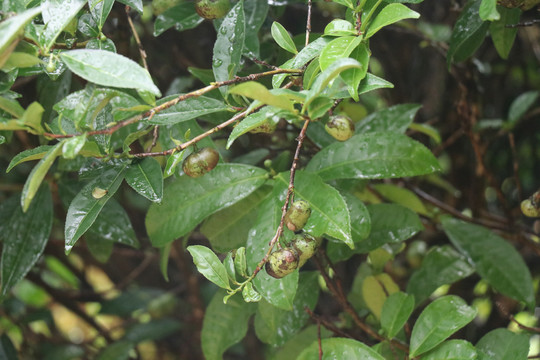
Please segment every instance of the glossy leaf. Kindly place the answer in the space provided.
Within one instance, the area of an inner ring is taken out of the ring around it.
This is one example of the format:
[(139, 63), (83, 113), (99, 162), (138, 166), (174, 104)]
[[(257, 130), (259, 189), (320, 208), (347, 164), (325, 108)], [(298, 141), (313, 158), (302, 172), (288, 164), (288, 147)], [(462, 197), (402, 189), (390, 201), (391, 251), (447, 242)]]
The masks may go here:
[[(322, 360), (347, 359), (378, 360), (384, 360), (384, 358), (368, 346), (359, 341), (347, 338), (331, 338), (321, 340), (321, 346), (323, 353)], [(315, 341), (301, 353), (297, 360), (310, 360), (319, 358), (319, 344)]]
[(390, 339), (396, 336), (397, 334), (408, 320), (414, 308), (415, 303), (414, 296), (406, 294), (402, 292), (397, 292), (390, 295), (383, 304), (381, 315), (381, 326), (382, 328)]
[[(269, 242), (273, 237), (279, 224), (281, 217), (281, 206), (277, 201), (283, 201), (278, 190), (281, 190), (280, 185), (274, 189), (273, 194), (268, 197), (262, 204), (258, 210), (258, 214), (257, 219), (249, 232), (246, 247), (246, 259), (249, 273), (252, 273), (258, 264), (264, 257), (268, 249)], [(267, 302), (281, 309), (290, 310), (293, 308), (293, 302), (297, 290), (299, 275), (298, 270), (280, 279), (276, 279), (267, 274), (264, 268), (258, 274), (253, 281), (255, 288)]]
[[(394, 86), (393, 84), (387, 81), (372, 74), (367, 73), (365, 78), (360, 82), (358, 90), (358, 95), (359, 95), (375, 90), (383, 88), (393, 88)], [(343, 95), (347, 97), (347, 94)]]
[[(280, 68), (287, 69), (300, 69), (306, 64), (313, 59), (318, 56), (327, 43), (331, 41), (329, 38), (321, 37), (316, 40), (312, 42), (305, 47), (292, 59), (286, 62), (280, 66)], [(277, 74), (272, 79), (272, 84), (273, 88), (279, 88), (287, 76), (286, 74)]]
[(326, 26), (324, 31), (324, 35), (333, 36), (341, 36), (356, 35), (357, 33), (355, 27), (351, 22), (341, 19), (334, 19)]
[(45, 26), (39, 36), (39, 41), (42, 46), (48, 51), (54, 44), (56, 39), (64, 29), (72, 20), (86, 3), (86, 1), (80, 0), (65, 1), (61, 0), (47, 0), (42, 3), (42, 15)]
[(258, 57), (260, 47), (258, 34), (267, 17), (269, 6), (267, 0), (254, 0), (250, 1), (244, 2), (244, 6), (246, 29), (245, 45), (244, 52), (249, 54), (253, 54)]
[(247, 240), (249, 231), (253, 224), (257, 218), (257, 211), (259, 207), (266, 198), (270, 190), (268, 187), (261, 187), (245, 198), (231, 206), (217, 212), (209, 217), (203, 224), (200, 229), (201, 233), (207, 237), (213, 249), (220, 253), (223, 253), (228, 251), (245, 245)]
[(224, 266), (214, 252), (205, 246), (197, 245), (186, 247), (192, 256), (198, 271), (209, 280), (220, 287), (226, 289), (230, 289), (230, 287), (227, 272)]
[(477, 359), (477, 352), (473, 345), (467, 341), (463, 340), (451, 340), (444, 342), (422, 356), (422, 360), (468, 360)]
[(13, 99), (9, 99), (5, 97), (0, 97), (0, 109), (12, 115), (13, 117), (18, 118), (22, 117), (24, 113), (24, 108), (20, 105), (18, 101)]
[[(337, 190), (329, 185), (324, 183), (318, 176), (302, 171), (297, 171), (295, 175), (295, 199), (302, 199), (308, 202), (312, 211), (304, 230), (312, 235), (316, 237), (326, 234), (342, 241), (352, 248), (354, 247), (351, 231), (350, 217), (346, 202)], [(285, 189), (289, 182), (289, 173), (281, 173), (276, 178)]]
[(428, 305), (422, 312), (418, 318), (412, 330), (410, 346), (410, 356), (415, 357), (424, 353), (432, 349), (454, 333), (472, 321), (476, 317), (477, 310), (467, 305), (464, 300), (459, 297), (451, 295), (439, 298)]
[(51, 193), (47, 185), (43, 185), (37, 190), (33, 203), (24, 213), (21, 208), (17, 207), (1, 221), (6, 223), (2, 227), (0, 237), (3, 241), (3, 245), (1, 263), (1, 295), (3, 296), (28, 273), (40, 257), (43, 252), (51, 231), (53, 220), (53, 205)]
[(482, 0), (470, 0), (463, 9), (453, 29), (447, 54), (447, 61), (448, 65), (465, 60), (475, 52), (484, 40), (486, 32), (489, 26), (489, 22), (484, 22), (479, 16), (479, 8)]
[(355, 59), (362, 64), (362, 68), (354, 68), (346, 70), (340, 75), (344, 82), (347, 84), (349, 93), (353, 99), (353, 100), (357, 101), (359, 100), (359, 96), (358, 92), (360, 83), (367, 75), (368, 66), (371, 53), (366, 43), (362, 43), (354, 49), (350, 55), (351, 58)]
[[(245, 35), (245, 18), (243, 6), (243, 1), (240, 1), (231, 9), (225, 17), (219, 28), (216, 41), (214, 45), (213, 53), (212, 67), (216, 82), (230, 80), (236, 75), (240, 68), (240, 61), (243, 51)], [(220, 87), (221, 94), (225, 94), (227, 90), (226, 87)]]
[(205, 20), (197, 14), (195, 10), (194, 3), (190, 2), (185, 2), (173, 7), (158, 15), (154, 23), (154, 36), (158, 36), (173, 26), (178, 31), (188, 30), (196, 27)]
[(327, 44), (321, 52), (319, 59), (320, 68), (324, 71), (329, 66), (337, 60), (343, 58), (347, 58), (352, 53), (354, 49), (360, 45), (362, 38), (357, 36), (343, 36), (334, 39)]
[(118, 0), (119, 2), (131, 7), (131, 8), (136, 10), (138, 13), (142, 14), (143, 12), (143, 5), (142, 0)]
[(221, 360), (224, 352), (231, 346), (243, 339), (248, 329), (248, 321), (251, 316), (257, 309), (257, 305), (244, 302), (240, 296), (236, 295), (230, 298), (226, 305), (223, 302), (224, 291), (218, 291), (213, 297), (205, 312), (203, 326), (201, 334), (202, 348), (204, 355), (207, 360)]
[[(229, 106), (222, 101), (203, 96), (191, 97), (179, 102), (175, 105), (158, 113), (153, 118), (144, 121), (150, 124), (165, 125), (172, 125), (177, 123), (186, 121), (210, 114), (229, 110)], [(175, 95), (162, 100), (171, 99), (179, 95)], [(158, 104), (164, 103), (161, 100)]]
[(503, 7), (498, 7), (498, 11), (500, 14), (500, 19), (490, 23), (489, 30), (494, 46), (501, 58), (507, 59), (514, 43), (518, 28), (516, 27), (507, 27), (507, 25), (513, 25), (519, 22), (519, 19), (521, 15), (521, 10), (517, 8), (511, 9)]
[(395, 203), (403, 206), (408, 208), (413, 211), (421, 215), (429, 216), (429, 212), (422, 202), (414, 192), (405, 188), (396, 185), (390, 184), (376, 184), (372, 186), (377, 192), (385, 198)]
[(294, 54), (297, 54), (298, 52), (294, 43), (292, 39), (286, 29), (279, 23), (274, 21), (271, 27), (271, 32), (272, 36), (278, 45), (285, 50)]
[(525, 302), (529, 307), (534, 308), (535, 301), (531, 275), (528, 268), (520, 254), (505, 240), (483, 227), (455, 219), (448, 218), (442, 221), (444, 230), (456, 248), (465, 255), (474, 266), (479, 275), (487, 281), (498, 291), (517, 300)]
[(279, 346), (284, 344), (289, 338), (295, 334), (305, 325), (309, 318), (308, 314), (305, 310), (306, 307), (313, 310), (318, 300), (319, 290), (316, 272), (302, 272), (296, 294), (291, 311), (281, 309), (276, 307), (265, 301), (259, 302), (255, 320), (255, 330), (258, 338), (265, 343)]
[(164, 170), (163, 171), (163, 178), (167, 178), (171, 176), (176, 172), (177, 168), (178, 165), (183, 161), (185, 150), (183, 150), (179, 152), (175, 152), (172, 154), (167, 158), (167, 162)]
[(383, 307), (389, 296), (399, 291), (399, 288), (389, 275), (385, 273), (367, 276), (362, 283), (362, 296), (367, 308), (373, 313), (378, 320), (380, 320)]
[(242, 290), (242, 294), (244, 301), (249, 302), (259, 302), (262, 298), (262, 296), (257, 292), (253, 286), (252, 282), (248, 282), (244, 287)]
[[(76, 242), (93, 224), (106, 203), (115, 193), (124, 179), (124, 175), (125, 165), (118, 168), (106, 169), (95, 179), (83, 187), (83, 188), (75, 197), (69, 206), (66, 218), (65, 229), (65, 250), (68, 254)], [(94, 196), (96, 187), (106, 192), (103, 196), (97, 198)]]
[(465, 257), (456, 251), (450, 246), (446, 245), (441, 247), (433, 247), (423, 259), (421, 267), (413, 273), (407, 285), (407, 293), (415, 296), (416, 304), (419, 305), (433, 293), (439, 287), (446, 284), (451, 284), (470, 275), (474, 272), (474, 268), (470, 265)]
[(420, 17), (420, 14), (410, 9), (406, 6), (398, 3), (393, 3), (395, 4), (390, 4), (384, 7), (369, 24), (365, 36), (366, 40), (372, 36), (382, 28), (384, 27), (405, 19), (416, 19)]
[(13, 157), (6, 170), (6, 174), (7, 173), (16, 166), (21, 163), (28, 161), (36, 160), (41, 159), (55, 146), (51, 145), (42, 145), (31, 149), (25, 150)]
[(62, 147), (62, 156), (66, 159), (74, 159), (82, 149), (86, 142), (86, 134), (82, 134), (65, 140)]
[(63, 142), (60, 142), (49, 149), (47, 153), (32, 170), (27, 179), (24, 185), (21, 198), (21, 206), (24, 212), (27, 211), (45, 176), (55, 160), (61, 153)]
[(7, 19), (0, 23), (0, 55), (0, 68), (8, 59), (9, 55), (14, 49), (19, 39), (23, 37), (25, 26), (42, 11), (40, 6), (29, 9)]
[(425, 175), (439, 170), (439, 165), (437, 160), (426, 147), (404, 135), (393, 133), (369, 133), (361, 135), (357, 135), (344, 142), (335, 143), (323, 149), (316, 154), (307, 165), (306, 170), (317, 174), (325, 181), (342, 178), (375, 179)]
[(204, 219), (215, 212), (233, 204), (239, 201), (250, 194), (265, 182), (266, 172), (262, 169), (240, 164), (222, 164), (200, 178), (191, 178), (184, 175), (165, 187), (162, 205), (152, 204), (147, 214), (146, 221), (146, 228), (153, 246), (160, 247), (186, 234), (190, 231)]
[(126, 182), (136, 191), (141, 195), (155, 202), (161, 202), (163, 195), (163, 177), (161, 167), (158, 161), (152, 158), (146, 158), (141, 161), (135, 162), (129, 166), (125, 175)]
[(132, 89), (145, 90), (157, 96), (161, 96), (160, 90), (156, 87), (147, 71), (132, 60), (121, 55), (104, 50), (97, 50), (79, 49), (75, 50), (64, 51), (60, 55), (61, 58), (71, 71), (83, 78), (96, 84), (101, 85), (119, 88), (128, 88)]
[(323, 327), (318, 328), (316, 325), (308, 325), (307, 327), (289, 339), (284, 345), (280, 347), (278, 351), (270, 355), (269, 360), (297, 360), (298, 356), (310, 345), (317, 339), (320, 334), (321, 339), (329, 338), (333, 335), (330, 331)]
[(497, 0), (481, 0), (481, 3), (479, 9), (479, 14), (481, 19), (485, 21), (493, 21), (498, 20), (500, 19), (500, 15), (498, 11), (497, 10)]
[(88, 4), (91, 12), (94, 17), (97, 21), (97, 25), (100, 32), (105, 22), (107, 19), (114, 3), (114, 0), (89, 0)]
[(413, 121), (416, 114), (421, 107), (421, 105), (415, 104), (400, 104), (383, 109), (373, 113), (364, 118), (355, 124), (356, 134), (363, 134), (369, 132), (391, 132), (404, 133)]
[(286, 110), (293, 112), (295, 111), (293, 104), (285, 95), (275, 95), (270, 92), (265, 86), (257, 82), (251, 81), (234, 86), (228, 93), (240, 95), (257, 100), (258, 100), (263, 104), (270, 105), (274, 107)]
[(255, 113), (251, 114), (238, 123), (234, 128), (228, 138), (226, 148), (229, 149), (236, 139), (261, 125), (267, 122), (276, 122), (280, 120), (278, 116), (279, 112), (275, 109), (270, 107), (266, 107)]
[(503, 360), (507, 359), (520, 360), (524, 360), (528, 358), (529, 350), (529, 337), (525, 334), (517, 334), (503, 328), (499, 328), (491, 331), (481, 338), (476, 345), (478, 353), (478, 360)]

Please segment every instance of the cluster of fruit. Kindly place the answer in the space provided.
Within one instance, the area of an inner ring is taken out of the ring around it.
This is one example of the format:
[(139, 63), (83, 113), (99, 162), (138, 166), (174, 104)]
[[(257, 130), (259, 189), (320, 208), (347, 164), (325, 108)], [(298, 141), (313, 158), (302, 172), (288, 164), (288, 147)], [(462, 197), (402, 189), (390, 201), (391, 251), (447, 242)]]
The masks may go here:
[[(271, 276), (279, 279), (291, 273), (296, 269), (302, 267), (316, 252), (322, 240), (313, 237), (305, 232), (300, 234), (296, 234), (290, 242), (287, 247), (281, 248), (270, 254), (269, 258), (265, 266), (266, 272)], [(305, 225), (311, 213), (311, 210), (308, 203), (302, 200), (298, 200), (293, 203), (287, 212), (285, 218), (285, 225), (292, 231), (300, 231)]]

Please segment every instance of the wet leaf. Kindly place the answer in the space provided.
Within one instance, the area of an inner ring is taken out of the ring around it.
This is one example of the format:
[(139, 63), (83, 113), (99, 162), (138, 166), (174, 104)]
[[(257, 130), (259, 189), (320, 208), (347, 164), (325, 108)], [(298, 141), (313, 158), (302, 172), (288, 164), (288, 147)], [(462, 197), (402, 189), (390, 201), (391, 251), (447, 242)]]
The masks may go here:
[[(345, 338), (331, 338), (321, 340), (321, 345), (323, 353), (322, 360), (347, 359), (378, 360), (384, 360), (384, 358), (366, 345), (356, 340)], [(319, 358), (319, 345), (316, 340), (299, 355), (298, 360), (310, 360)]]
[(133, 189), (143, 196), (154, 202), (161, 202), (163, 195), (163, 177), (161, 167), (158, 161), (152, 158), (146, 158), (141, 161), (137, 161), (129, 166), (125, 175), (126, 181)]
[(209, 280), (220, 287), (226, 289), (230, 289), (230, 287), (227, 272), (224, 266), (214, 252), (205, 246), (197, 245), (186, 247), (192, 256), (198, 271)]

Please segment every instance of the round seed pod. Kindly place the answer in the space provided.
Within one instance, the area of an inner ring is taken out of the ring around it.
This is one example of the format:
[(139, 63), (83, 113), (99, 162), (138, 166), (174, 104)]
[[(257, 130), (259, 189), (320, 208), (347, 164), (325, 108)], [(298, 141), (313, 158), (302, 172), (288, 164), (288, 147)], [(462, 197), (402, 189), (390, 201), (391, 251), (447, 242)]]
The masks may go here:
[(286, 247), (278, 250), (270, 254), (269, 258), (265, 265), (266, 272), (271, 276), (279, 279), (291, 273), (298, 268), (299, 261), (299, 257), (297, 251), (293, 248)]
[(195, 9), (198, 14), (203, 18), (211, 20), (224, 17), (227, 14), (231, 7), (231, 3), (230, 0), (195, 0)]
[(302, 267), (307, 261), (310, 258), (314, 255), (318, 248), (320, 244), (320, 240), (319, 240), (308, 234), (302, 233), (304, 234), (298, 234), (293, 238), (291, 242), (291, 246), (296, 250), (299, 256), (299, 262), (298, 267)]
[(300, 230), (304, 227), (308, 220), (311, 213), (311, 209), (309, 204), (305, 201), (301, 200), (296, 200), (287, 211), (284, 221), (288, 229), (295, 232)]
[(355, 129), (355, 125), (349, 117), (341, 115), (337, 115), (331, 117), (325, 126), (325, 130), (334, 138), (339, 141), (346, 141), (354, 135)]
[(539, 208), (534, 206), (530, 199), (526, 199), (521, 202), (521, 210), (524, 215), (528, 217), (540, 217), (540, 210)]
[(191, 154), (183, 161), (182, 168), (185, 174), (191, 177), (199, 177), (205, 174), (214, 168), (215, 168), (219, 160), (219, 155), (217, 151), (212, 148), (207, 147), (199, 150)]

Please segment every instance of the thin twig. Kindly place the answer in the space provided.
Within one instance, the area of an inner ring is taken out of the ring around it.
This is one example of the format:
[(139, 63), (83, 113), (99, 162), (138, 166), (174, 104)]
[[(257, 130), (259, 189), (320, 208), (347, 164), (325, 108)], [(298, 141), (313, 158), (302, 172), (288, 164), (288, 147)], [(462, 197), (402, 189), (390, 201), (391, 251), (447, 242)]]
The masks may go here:
[(262, 268), (267, 261), (276, 243), (277, 243), (283, 232), (285, 216), (288, 208), (289, 203), (293, 194), (294, 188), (294, 179), (296, 170), (298, 165), (300, 150), (303, 144), (308, 126), (311, 119), (307, 118), (304, 123), (301, 131), (297, 139), (298, 143), (293, 160), (291, 167), (290, 174), (290, 178), (286, 196), (284, 204), (282, 208), (282, 213), (280, 223), (273, 238), (271, 240), (269, 244), (269, 248), (263, 259), (258, 264), (250, 278), (254, 278), (257, 274)]
[(506, 28), (510, 28), (523, 27), (533, 26), (535, 24), (540, 23), (540, 19), (533, 19), (533, 20), (515, 24), (509, 24), (505, 25)]
[(519, 175), (519, 164), (518, 155), (516, 150), (514, 134), (512, 132), (508, 132), (508, 137), (512, 154), (513, 160), (513, 165), (514, 179), (518, 193), (518, 198), (519, 202), (521, 202), (523, 197), (522, 189), (520, 180)]
[(144, 68), (148, 71), (149, 71), (147, 61), (146, 62), (147, 55), (144, 49), (142, 44), (135, 27), (130, 15), (129, 14), (130, 8), (131, 7), (126, 5), (125, 8), (126, 16), (130, 27), (138, 47), (140, 53)]
[[(198, 97), (221, 87), (248, 81), (251, 81), (259, 79), (263, 77), (279, 74), (301, 74), (303, 70), (291, 69), (278, 69), (254, 74), (243, 77), (236, 77), (235, 79), (219, 82), (212, 83), (206, 87), (184, 94), (180, 95), (176, 98), (166, 102), (147, 111), (142, 114), (137, 115), (131, 118), (120, 122), (106, 129), (91, 131), (86, 133), (87, 136), (104, 135), (109, 135), (124, 127), (140, 121), (145, 118), (154, 116), (155, 114), (167, 109), (186, 99)], [(44, 132), (43, 136), (55, 139), (69, 138), (81, 135), (80, 133), (76, 134), (68, 134), (60, 135)]]
[(153, 133), (152, 142), (148, 148), (147, 147), (147, 152), (149, 152), (156, 146), (159, 135), (159, 125), (155, 125), (154, 128)]
[(306, 306), (304, 310), (305, 310), (313, 320), (319, 324), (321, 324), (336, 335), (342, 337), (354, 339), (355, 338), (351, 335), (345, 332), (336, 326), (331, 322), (328, 321), (319, 315), (318, 315), (314, 313), (307, 307)]
[(312, 0), (308, 0), (308, 10), (306, 26), (306, 33), (305, 46), (308, 46), (311, 29), (311, 25), (312, 9)]

